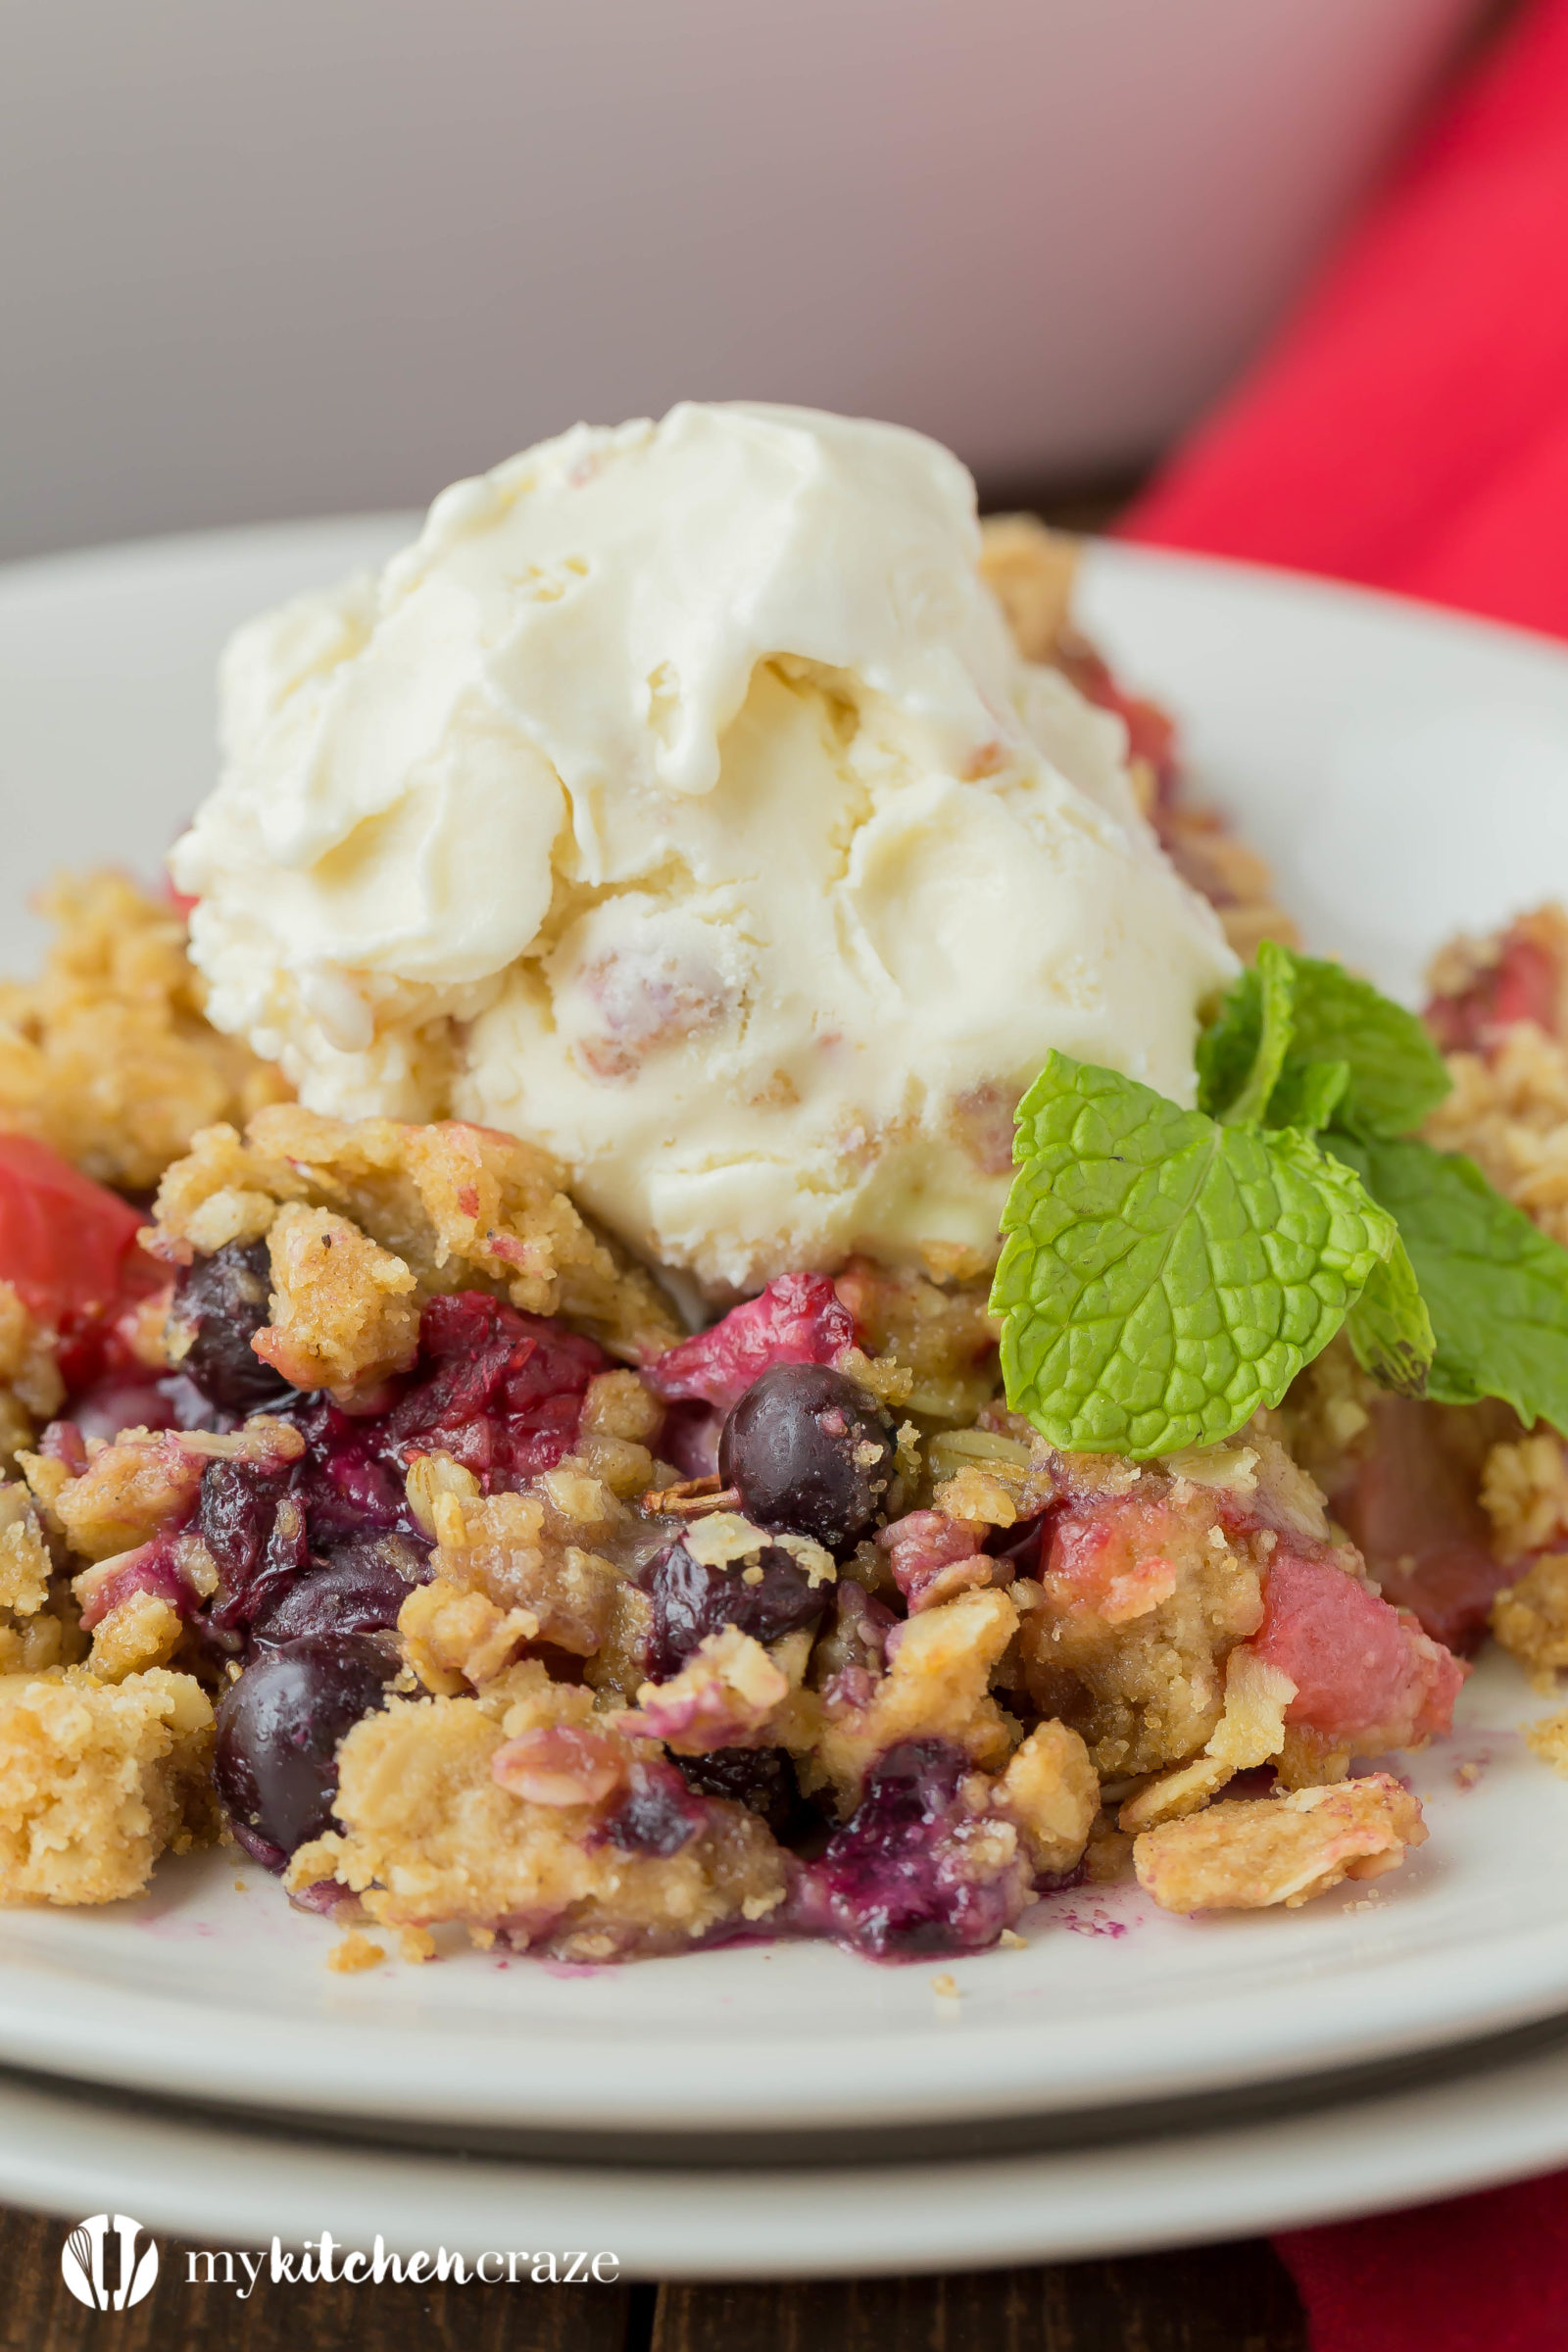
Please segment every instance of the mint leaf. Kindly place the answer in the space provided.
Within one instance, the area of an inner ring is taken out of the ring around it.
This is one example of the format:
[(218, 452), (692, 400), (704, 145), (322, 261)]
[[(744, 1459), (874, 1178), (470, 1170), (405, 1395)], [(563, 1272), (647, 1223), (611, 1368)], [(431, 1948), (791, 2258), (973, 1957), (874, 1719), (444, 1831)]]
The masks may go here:
[(1427, 1395), (1436, 1345), (1432, 1325), (1408, 1253), (1401, 1239), (1389, 1255), (1374, 1268), (1361, 1295), (1347, 1317), (1347, 1329), (1356, 1359), (1369, 1376), (1394, 1393), (1419, 1397)]
[(1332, 1124), (1350, 1084), (1351, 1074), (1348, 1061), (1300, 1061), (1289, 1060), (1270, 1098), (1268, 1117), (1271, 1125), (1297, 1128), (1312, 1133)]
[(1395, 1227), (1348, 1168), (1299, 1133), (1222, 1126), (1126, 1077), (1054, 1054), (1019, 1106), (1015, 1178), (1003, 1219), (1004, 1241), (990, 1303), (1003, 1318), (1002, 1360), (1008, 1402), (1064, 1451), (1106, 1450), (1140, 1459), (1230, 1437), (1260, 1404), (1276, 1404), (1298, 1370), (1326, 1345), (1396, 1240)]
[(1494, 1190), (1472, 1161), (1412, 1140), (1335, 1137), (1330, 1146), (1335, 1154), (1361, 1176), (1370, 1194), (1396, 1217), (1430, 1316), (1437, 1346), (1426, 1392), (1440, 1402), (1463, 1404), (1491, 1395), (1509, 1402), (1527, 1427), (1540, 1417), (1568, 1435), (1568, 1252)]
[(1294, 1030), (1290, 1050), (1292, 1062), (1348, 1062), (1351, 1076), (1339, 1113), (1340, 1121), (1375, 1135), (1397, 1136), (1416, 1128), (1452, 1086), (1440, 1053), (1420, 1018), (1337, 962), (1295, 956)]
[(1244, 970), (1223, 997), (1215, 1013), (1200, 1032), (1194, 1052), (1198, 1078), (1198, 1108), (1210, 1116), (1219, 1117), (1238, 1098), (1258, 1061), (1263, 1028), (1263, 991), (1258, 968), (1254, 965)]
[[(1200, 1108), (1228, 1120), (1251, 1115), (1272, 1126), (1316, 1124), (1326, 1081), (1306, 1078), (1310, 1065), (1344, 1063), (1348, 1071), (1342, 1093), (1329, 1106), (1337, 1124), (1374, 1135), (1396, 1136), (1416, 1127), (1451, 1086), (1441, 1055), (1419, 1019), (1336, 962), (1306, 957), (1266, 941), (1256, 963), (1234, 984), (1197, 1047)], [(1278, 1050), (1280, 967), (1290, 973), (1289, 1033), (1283, 1054)], [(1258, 1103), (1258, 1089), (1272, 1062), (1274, 1082)]]
[[(1217, 1114), (1225, 1124), (1262, 1125), (1293, 1043), (1295, 977), (1290, 953), (1271, 939), (1260, 942), (1253, 973), (1255, 988), (1256, 1035), (1251, 1064), (1226, 1107)], [(1242, 1041), (1240, 1032), (1235, 1040), (1238, 1049)]]

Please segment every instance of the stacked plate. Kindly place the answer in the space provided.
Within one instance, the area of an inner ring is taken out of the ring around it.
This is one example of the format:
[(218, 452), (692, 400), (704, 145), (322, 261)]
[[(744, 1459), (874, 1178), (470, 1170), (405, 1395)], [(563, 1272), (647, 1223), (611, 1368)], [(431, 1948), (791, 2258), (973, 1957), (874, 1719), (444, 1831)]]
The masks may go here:
[[(9, 1912), (0, 1936), (0, 2198), (73, 2213), (115, 2208), (227, 2244), (332, 2234), (345, 2243), (613, 2247), (626, 2269), (666, 2276), (900, 2271), (1051, 2257), (1226, 2234), (1417, 2199), (1568, 2160), (1568, 1789), (1529, 1757), (1516, 1728), (1543, 1704), (1495, 1658), (1467, 1687), (1454, 1738), (1414, 1761), (1432, 1838), (1396, 1877), (1287, 1913), (1183, 1921), (1155, 1912), (1134, 1886), (1058, 1893), (1029, 1916), (1026, 1946), (964, 1961), (879, 1970), (821, 1945), (750, 1948), (603, 1971), (474, 1954), (343, 1978), (324, 1969), (332, 1933), (228, 1853), (163, 1865), (145, 1901), (101, 1912)], [(1181, 712), (1195, 770), (1274, 862), (1307, 938), (1408, 995), (1433, 945), (1568, 888), (1568, 658), (1546, 644), (1381, 600), (1235, 567), (1107, 548), (1089, 562), (1084, 615), (1128, 677)], [(392, 520), (321, 524), (168, 543), (19, 568), (0, 582), (0, 744), (17, 897), (58, 865), (118, 858), (146, 870), (210, 779), (213, 659), (233, 622), (294, 589), (381, 559), (407, 528)]]

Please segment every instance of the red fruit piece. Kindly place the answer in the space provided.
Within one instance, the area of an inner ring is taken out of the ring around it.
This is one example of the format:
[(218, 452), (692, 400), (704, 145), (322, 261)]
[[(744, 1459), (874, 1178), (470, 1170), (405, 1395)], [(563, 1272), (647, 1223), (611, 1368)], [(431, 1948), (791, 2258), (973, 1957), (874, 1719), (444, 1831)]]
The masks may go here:
[(1426, 1023), (1444, 1053), (1494, 1051), (1504, 1030), (1521, 1022), (1532, 1022), (1550, 1035), (1561, 1036), (1563, 1028), (1565, 937), (1561, 916), (1550, 908), (1520, 917), (1499, 939), (1495, 960), (1477, 973), (1461, 991), (1434, 998), (1426, 1010)]
[(527, 1478), (555, 1466), (576, 1441), (587, 1385), (611, 1363), (597, 1344), (550, 1318), (521, 1312), (485, 1294), (466, 1291), (427, 1301), (420, 1322), (420, 1363), (414, 1382), (382, 1425), (375, 1442), (383, 1457), (404, 1461), (412, 1451), (446, 1451), (484, 1479)]
[(145, 1216), (113, 1193), (84, 1176), (48, 1148), (23, 1135), (0, 1135), (0, 1279), (11, 1283), (38, 1320), (63, 1333), (103, 1318), (131, 1296), (157, 1288), (168, 1277), (136, 1248), (136, 1236)]
[(1318, 1734), (1333, 1742), (1352, 1741), (1358, 1753), (1372, 1755), (1448, 1731), (1455, 1699), (1469, 1670), (1425, 1634), (1410, 1613), (1393, 1608), (1326, 1555), (1281, 1546), (1273, 1554), (1266, 1585), (1264, 1622), (1251, 1645), (1257, 1655), (1293, 1679), (1298, 1690), (1286, 1713), (1287, 1723)]
[(667, 1400), (699, 1400), (727, 1411), (763, 1372), (779, 1364), (829, 1364), (856, 1340), (854, 1320), (826, 1276), (794, 1272), (775, 1279), (758, 1297), (739, 1305), (707, 1330), (675, 1346), (644, 1371), (651, 1386)]
[(1370, 1442), (1356, 1453), (1349, 1477), (1330, 1494), (1330, 1507), (1356, 1544), (1389, 1602), (1412, 1611), (1431, 1638), (1459, 1653), (1473, 1649), (1485, 1634), (1492, 1601), (1518, 1570), (1498, 1563), (1492, 1550), (1490, 1524), (1477, 1496), (1486, 1446), (1507, 1433), (1507, 1413), (1500, 1408), (1471, 1407), (1464, 1414), (1420, 1400), (1384, 1396), (1373, 1402)]

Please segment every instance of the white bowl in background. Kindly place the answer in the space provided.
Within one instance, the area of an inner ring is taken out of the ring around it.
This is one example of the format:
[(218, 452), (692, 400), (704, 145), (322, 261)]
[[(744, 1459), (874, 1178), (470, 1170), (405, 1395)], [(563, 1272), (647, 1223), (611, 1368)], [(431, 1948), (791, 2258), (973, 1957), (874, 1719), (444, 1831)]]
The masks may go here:
[(7, 462), (0, 469), (0, 555), (157, 529), (407, 502), (573, 421), (657, 413), (679, 397), (767, 397), (902, 419), (945, 438), (991, 483), (1060, 477), (1143, 460), (1207, 400), (1250, 351), (1375, 168), (1479, 0), (269, 0), (265, 8), (83, 0), (73, 7), (0, 10), (0, 220), (6, 223)]

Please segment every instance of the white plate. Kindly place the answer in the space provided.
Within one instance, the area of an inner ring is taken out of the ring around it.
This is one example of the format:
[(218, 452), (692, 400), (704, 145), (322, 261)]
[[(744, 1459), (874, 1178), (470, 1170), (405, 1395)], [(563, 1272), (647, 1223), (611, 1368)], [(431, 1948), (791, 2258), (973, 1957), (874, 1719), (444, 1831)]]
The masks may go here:
[(333, 2139), (219, 2115), (177, 2112), (0, 2076), (0, 2198), (74, 2218), (100, 2210), (130, 2212), (147, 2227), (228, 2247), (265, 2246), (275, 2232), (290, 2249), (330, 2230), (340, 2248), (449, 2249), (473, 2259), (489, 2250), (613, 2251), (625, 2276), (714, 2278), (893, 2275), (1092, 2257), (1298, 2227), (1446, 2197), (1548, 2169), (1568, 2159), (1568, 2048), (1556, 2044), (1494, 2054), (1472, 2072), (1424, 2063), (1413, 2082), (1322, 2102), (1278, 2100), (1258, 2115), (1202, 2118), (1201, 2127), (970, 2160), (712, 2168), (530, 2162)]
[[(1302, 1913), (1184, 1922), (1152, 1912), (1136, 1889), (1056, 1897), (1037, 1913), (1028, 1948), (955, 1964), (958, 2001), (932, 1992), (929, 1969), (876, 1970), (823, 1946), (748, 1949), (591, 1973), (466, 1955), (437, 1967), (339, 1980), (321, 1966), (330, 1933), (223, 1855), (162, 1870), (147, 1901), (102, 1913), (10, 1913), (0, 1925), (0, 2057), (91, 2079), (319, 2111), (634, 2131), (832, 2126), (1046, 2112), (1284, 2077), (1461, 2039), (1568, 2005), (1568, 1788), (1527, 1758), (1511, 1726), (1542, 1706), (1498, 1660), (1464, 1694), (1461, 1739), (1417, 1761), (1432, 1843), (1383, 1889), (1332, 1897)], [(1106, 549), (1091, 563), (1089, 614), (1133, 680), (1156, 687), (1184, 713), (1201, 770), (1280, 864), (1309, 936), (1411, 990), (1420, 957), (1453, 922), (1481, 923), (1568, 885), (1568, 658), (1543, 643), (1376, 599), (1230, 566)], [(106, 853), (145, 864), (208, 783), (211, 658), (229, 623), (267, 599), (381, 554), (402, 528), (387, 521), (315, 525), (62, 560), (0, 580), (0, 778), (21, 822), (20, 879)], [(1474, 1788), (1454, 1779), (1464, 1760), (1484, 1764)]]

